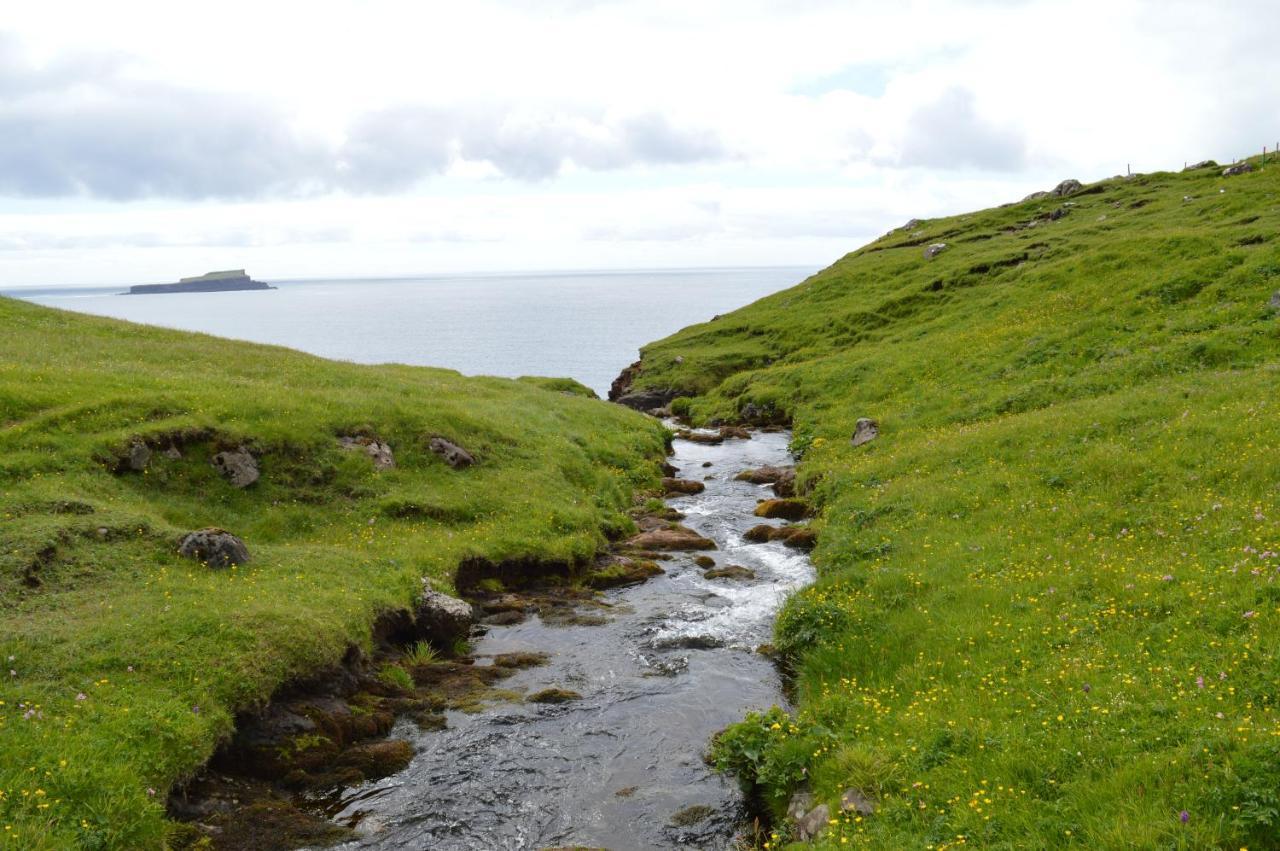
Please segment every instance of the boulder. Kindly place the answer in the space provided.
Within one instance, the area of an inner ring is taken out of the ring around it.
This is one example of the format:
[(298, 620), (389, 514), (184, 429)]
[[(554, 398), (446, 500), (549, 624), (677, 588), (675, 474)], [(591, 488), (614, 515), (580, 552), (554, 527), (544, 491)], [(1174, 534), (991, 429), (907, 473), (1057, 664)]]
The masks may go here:
[(1222, 176), (1234, 176), (1255, 171), (1254, 167), (1251, 162), (1245, 161), (1229, 167), (1222, 171)]
[(661, 480), (664, 490), (668, 494), (691, 495), (700, 493), (705, 490), (705, 485), (701, 482), (670, 477), (665, 477)]
[(145, 443), (138, 441), (130, 444), (127, 461), (129, 469), (136, 472), (144, 471), (147, 467), (152, 456), (152, 451)]
[(935, 243), (928, 246), (924, 249), (923, 255), (925, 259), (932, 259), (948, 248), (947, 243)]
[(843, 794), (841, 800), (841, 812), (853, 812), (863, 816), (868, 816), (874, 814), (876, 808), (873, 802), (866, 798), (859, 789), (849, 788)]
[(768, 524), (758, 524), (745, 532), (743, 536), (745, 540), (757, 543), (763, 543), (772, 540), (774, 532), (779, 528)]
[(750, 439), (751, 435), (749, 431), (745, 428), (740, 426), (727, 425), (719, 428), (719, 433), (722, 439)]
[(796, 472), (794, 467), (783, 468), (782, 475), (773, 483), (772, 487), (776, 495), (780, 497), (791, 497), (795, 495), (795, 482)]
[(256, 458), (243, 446), (233, 450), (216, 453), (211, 460), (212, 465), (233, 487), (240, 488), (248, 487), (258, 480), (260, 474)]
[(663, 569), (651, 560), (613, 556), (604, 563), (599, 565), (584, 578), (584, 583), (589, 587), (601, 590), (638, 584), (665, 573)]
[(738, 581), (747, 581), (756, 579), (755, 572), (747, 568), (737, 565), (726, 565), (728, 566), (710, 569), (704, 572), (703, 577), (708, 580), (721, 578), (730, 579)]
[(653, 389), (629, 392), (612, 400), (617, 403), (641, 412), (647, 412), (661, 408), (667, 405), (680, 394), (677, 390), (669, 389)]
[(682, 525), (677, 524), (670, 527), (644, 531), (625, 542), (629, 548), (639, 550), (665, 551), (700, 550), (716, 549), (715, 542)]
[(763, 501), (757, 505), (754, 511), (755, 516), (774, 519), (798, 520), (808, 516), (810, 509), (807, 503), (802, 500), (793, 499), (775, 499)]
[(912, 218), (898, 230), (908, 231), (915, 230), (923, 224), (922, 220), (916, 218)]
[(706, 569), (713, 568), (715, 565), (715, 561), (710, 556), (700, 555), (694, 558), (694, 563), (699, 567)]
[(414, 615), (415, 632), (438, 648), (447, 649), (459, 640), (467, 638), (475, 617), (471, 605), (465, 601), (439, 592), (429, 587), (428, 582), (423, 579), (424, 589), (415, 606)]
[(821, 804), (796, 821), (796, 836), (801, 841), (807, 841), (816, 838), (828, 824), (830, 817), (829, 807), (825, 804)]
[(813, 806), (814, 796), (807, 790), (802, 789), (795, 792), (789, 802), (787, 810), (787, 817), (794, 821), (799, 821)]
[(1022, 199), (1021, 203), (1025, 203), (1051, 197), (1051, 193), (1046, 191), (1038, 191), (1029, 194)]
[(1220, 167), (1218, 163), (1212, 159), (1208, 159), (1191, 165), (1186, 167), (1184, 171), (1196, 170), (1211, 167), (1215, 168)]
[(1280, 311), (1280, 291), (1276, 291), (1271, 297), (1268, 304), (1269, 308), (1275, 311)]
[(470, 466), (475, 463), (475, 459), (469, 452), (458, 445), (442, 437), (437, 436), (431, 438), (428, 445), (429, 450), (439, 456), (451, 467), (455, 469), (462, 469)]
[(362, 453), (368, 456), (377, 470), (387, 470), (395, 467), (394, 455), (390, 445), (373, 438), (344, 436), (338, 438), (339, 445), (345, 450)]
[(857, 447), (865, 444), (877, 438), (879, 434), (878, 422), (869, 418), (861, 418), (856, 421), (854, 433), (851, 439), (852, 447)]
[(713, 433), (682, 429), (676, 432), (676, 438), (685, 440), (696, 443), (708, 445), (717, 445), (723, 442), (724, 436), (718, 432)]
[(179, 545), (178, 551), (180, 555), (199, 561), (211, 568), (224, 568), (249, 562), (250, 556), (247, 547), (240, 538), (224, 530), (212, 527), (190, 532), (183, 537)]
[(1059, 183), (1049, 194), (1055, 197), (1066, 197), (1079, 192), (1085, 187), (1077, 180), (1073, 179), (1068, 179)]

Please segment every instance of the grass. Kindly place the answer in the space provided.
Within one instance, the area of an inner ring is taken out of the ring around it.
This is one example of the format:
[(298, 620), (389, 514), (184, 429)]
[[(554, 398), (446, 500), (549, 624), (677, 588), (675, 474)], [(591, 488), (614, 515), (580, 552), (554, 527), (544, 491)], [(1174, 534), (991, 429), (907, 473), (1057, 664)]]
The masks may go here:
[[(1063, 205), (1063, 199), (1032, 201), (924, 223), (919, 234), (894, 231), (791, 289), (646, 347), (638, 386), (680, 388), (693, 419), (735, 418), (749, 405), (786, 412), (794, 420), (801, 484), (817, 507), (819, 582), (790, 599), (778, 621), (776, 642), (795, 669), (796, 712), (755, 715), (720, 738), (715, 754), (781, 815), (792, 793), (804, 784), (837, 815), (816, 845), (825, 848), (1280, 848), (1280, 659), (1280, 396), (1280, 317), (1267, 303), (1280, 286), (1280, 166), (1254, 172), (1224, 179), (1216, 168), (1103, 181), (1068, 199), (1065, 217), (1020, 226)], [(875, 815), (839, 814), (840, 795), (851, 787), (877, 800)], [(858, 417), (878, 419), (881, 437), (857, 449), (849, 441)], [(934, 241), (950, 247), (932, 261), (921, 254)], [(772, 846), (788, 843), (782, 821)]]
[[(263, 702), (283, 680), (337, 661), (349, 645), (367, 646), (377, 612), (409, 603), (426, 577), (445, 589), (464, 556), (587, 558), (631, 525), (625, 513), (636, 487), (654, 485), (664, 437), (658, 424), (625, 410), (576, 396), (572, 384), (472, 379), (445, 370), (336, 363), (290, 351), (80, 316), (0, 298), (0, 799), (0, 849), (163, 848), (171, 828), (163, 816), (167, 790), (202, 764), (232, 727), (235, 711)], [(179, 535), (204, 526), (223, 526), (246, 540), (253, 560), (219, 572), (176, 556)], [(244, 444), (258, 454), (263, 477), (247, 490), (232, 489), (208, 464), (215, 450)], [(377, 473), (364, 454), (340, 450), (336, 437), (346, 434), (375, 435), (394, 447), (397, 469)], [(182, 443), (180, 460), (156, 452), (145, 472), (115, 472), (117, 461), (137, 439)], [(457, 441), (477, 457), (474, 467), (454, 471), (426, 447), (435, 434)]]

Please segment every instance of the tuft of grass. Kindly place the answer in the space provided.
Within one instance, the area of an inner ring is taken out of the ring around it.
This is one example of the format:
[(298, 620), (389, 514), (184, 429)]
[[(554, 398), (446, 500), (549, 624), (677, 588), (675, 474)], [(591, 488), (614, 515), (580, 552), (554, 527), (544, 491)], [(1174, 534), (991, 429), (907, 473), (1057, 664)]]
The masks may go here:
[[(351, 644), (367, 648), (378, 612), (409, 604), (427, 576), (446, 589), (464, 557), (586, 560), (608, 544), (603, 530), (625, 527), (633, 491), (654, 486), (664, 435), (659, 425), (629, 411), (527, 382), (461, 376), (448, 370), (338, 363), (290, 351), (82, 316), (0, 298), (0, 788), (0, 844), (25, 849), (162, 848), (166, 840), (164, 804), (170, 785), (196, 772), (231, 729), (238, 710), (261, 704), (281, 683), (338, 662)], [(213, 525), (243, 538), (252, 560), (215, 572), (176, 555), (181, 534)], [(231, 487), (209, 463), (215, 453), (244, 445), (257, 456), (262, 478), (244, 491)], [(370, 433), (393, 446), (397, 468), (380, 472), (361, 454), (341, 450), (338, 436)], [(428, 449), (437, 434), (458, 442), (478, 459), (468, 470), (453, 470)], [(130, 448), (141, 441), (154, 449), (144, 472), (126, 468)]]
[[(837, 815), (817, 847), (1276, 848), (1276, 742), (1280, 741), (1280, 400), (1280, 317), (1267, 304), (1280, 285), (1280, 239), (1280, 169), (1271, 166), (1230, 179), (1211, 169), (1103, 181), (1070, 198), (1064, 217), (1025, 224), (1064, 205), (1064, 198), (1032, 201), (926, 222), (919, 233), (894, 231), (793, 288), (644, 348), (640, 386), (679, 388), (698, 422), (774, 406), (791, 414), (805, 482), (824, 528), (814, 553), (820, 580), (788, 601), (777, 623), (776, 645), (795, 674), (796, 711), (752, 716), (719, 739), (717, 761), (759, 788), (778, 816), (802, 781)], [(839, 814), (840, 796), (850, 787), (876, 796), (875, 815)], [(860, 416), (878, 420), (881, 436), (858, 448), (849, 441)], [(928, 261), (922, 247), (935, 241), (951, 248)]]
[(404, 655), (404, 662), (411, 667), (425, 666), (433, 664), (439, 660), (439, 652), (427, 642), (417, 642)]

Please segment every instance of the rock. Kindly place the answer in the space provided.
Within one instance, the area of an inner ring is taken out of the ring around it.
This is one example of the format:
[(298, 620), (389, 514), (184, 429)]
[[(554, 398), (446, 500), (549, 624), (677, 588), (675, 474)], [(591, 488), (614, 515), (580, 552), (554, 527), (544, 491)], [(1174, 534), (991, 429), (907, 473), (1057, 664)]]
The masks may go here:
[(436, 591), (429, 587), (424, 577), (424, 589), (417, 602), (414, 613), (415, 632), (436, 647), (443, 649), (451, 648), (457, 641), (467, 638), (475, 617), (471, 605), (465, 601)]
[(784, 468), (780, 477), (773, 483), (772, 487), (776, 495), (780, 497), (791, 497), (795, 495), (795, 482), (796, 472), (794, 467)]
[(750, 432), (745, 428), (738, 426), (727, 425), (719, 428), (719, 434), (721, 438), (726, 439), (734, 438), (735, 439), (751, 439)]
[(637, 360), (622, 370), (619, 375), (613, 381), (607, 396), (609, 401), (616, 402), (630, 391), (631, 385), (641, 369), (641, 361)]
[(128, 465), (130, 470), (137, 472), (144, 471), (147, 467), (152, 456), (152, 451), (142, 441), (138, 441), (131, 444), (129, 448), (128, 459)]
[(691, 495), (701, 493), (705, 490), (705, 485), (701, 482), (670, 477), (664, 477), (661, 481), (664, 489), (667, 494), (672, 494)]
[(674, 363), (678, 365), (682, 365), (685, 361), (685, 357), (679, 355), (674, 358)]
[(820, 804), (796, 822), (796, 836), (801, 841), (806, 841), (816, 838), (827, 825), (830, 818), (830, 811), (828, 805)]
[(1184, 171), (1194, 170), (1211, 167), (1216, 168), (1218, 167), (1218, 163), (1212, 159), (1208, 159), (1191, 165), (1184, 168)]
[(377, 470), (387, 470), (395, 467), (394, 455), (390, 445), (373, 438), (344, 436), (338, 438), (339, 444), (342, 448), (349, 451), (362, 452), (368, 456)]
[(1269, 308), (1275, 311), (1280, 311), (1280, 291), (1273, 294), (1268, 303)]
[(704, 468), (708, 468), (713, 466), (712, 462), (710, 461), (704, 461), (701, 466)]
[(1067, 179), (1058, 184), (1049, 194), (1055, 197), (1066, 197), (1079, 192), (1083, 189), (1083, 185), (1077, 180), (1073, 179)]
[(200, 561), (210, 568), (223, 568), (248, 562), (250, 555), (244, 542), (236, 536), (224, 530), (212, 527), (188, 533), (181, 539), (178, 551), (180, 555)]
[(806, 790), (799, 790), (794, 793), (788, 805), (786, 816), (793, 821), (799, 821), (812, 808), (814, 799), (812, 793)]
[(710, 556), (700, 555), (694, 558), (694, 564), (699, 567), (705, 569), (713, 568), (715, 565), (715, 561)]
[(877, 438), (879, 434), (878, 422), (869, 418), (861, 418), (856, 421), (854, 433), (851, 440), (853, 447), (861, 446)]
[(899, 228), (899, 230), (908, 231), (914, 230), (923, 224), (922, 220), (912, 218), (905, 224)]
[(245, 488), (257, 481), (260, 475), (256, 458), (243, 446), (233, 450), (220, 452), (214, 455), (210, 462), (233, 487), (240, 488)]
[(693, 530), (681, 525), (675, 525), (672, 527), (645, 531), (628, 540), (625, 544), (632, 549), (662, 551), (681, 550), (706, 550), (715, 549), (715, 542), (700, 535)]
[(763, 501), (757, 505), (754, 511), (755, 516), (774, 519), (798, 520), (808, 516), (810, 510), (808, 504), (802, 500), (792, 498), (790, 499), (775, 499)]
[(932, 259), (948, 248), (947, 243), (935, 243), (928, 246), (924, 249), (923, 256), (927, 259)]
[(629, 392), (613, 400), (618, 404), (643, 412), (647, 412), (664, 407), (680, 394), (677, 390), (669, 389), (652, 389)]
[(168, 458), (174, 460), (181, 460), (183, 457), (182, 453), (177, 446), (170, 446), (163, 454)]
[(462, 469), (470, 466), (475, 463), (475, 459), (469, 452), (458, 445), (442, 437), (437, 436), (431, 438), (428, 445), (429, 450), (439, 456), (451, 467), (455, 469)]
[(575, 691), (553, 687), (536, 692), (527, 698), (528, 702), (548, 704), (557, 704), (581, 700), (583, 695)]
[(600, 590), (638, 584), (665, 573), (663, 569), (651, 560), (615, 556), (588, 574), (584, 579), (584, 585)]
[(843, 794), (841, 800), (841, 812), (855, 812), (860, 815), (867, 816), (875, 813), (875, 805), (869, 800), (857, 788), (849, 788)]
[(816, 545), (816, 532), (807, 526), (786, 527), (782, 530), (785, 534), (774, 536), (774, 540), (780, 538), (785, 546), (793, 548), (806, 550), (813, 549)]
[(711, 569), (704, 572), (703, 577), (709, 580), (723, 578), (739, 581), (747, 581), (756, 579), (755, 572), (747, 568), (737, 565), (730, 565)]
[(760, 524), (753, 527), (744, 533), (744, 539), (756, 543), (762, 543), (770, 541), (777, 527), (767, 524)]
[(707, 445), (718, 445), (723, 442), (724, 438), (719, 432), (714, 433), (682, 429), (677, 431), (675, 437), (681, 439), (695, 443)]
[(1051, 197), (1051, 193), (1046, 191), (1038, 191), (1029, 194), (1022, 199), (1021, 203), (1025, 203)]
[(740, 472), (733, 478), (738, 481), (745, 481), (755, 484), (771, 484), (777, 481), (789, 470), (794, 474), (794, 467), (782, 467), (770, 465), (766, 465), (759, 468), (748, 469)]
[(1245, 161), (1229, 167), (1222, 171), (1222, 176), (1234, 176), (1255, 171), (1254, 167), (1251, 162)]

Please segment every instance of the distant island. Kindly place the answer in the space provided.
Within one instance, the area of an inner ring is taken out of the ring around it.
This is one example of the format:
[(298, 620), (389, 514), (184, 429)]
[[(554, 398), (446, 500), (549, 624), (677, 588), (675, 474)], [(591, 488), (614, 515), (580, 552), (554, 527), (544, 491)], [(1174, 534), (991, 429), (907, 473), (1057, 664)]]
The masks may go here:
[(217, 292), (247, 290), (270, 290), (275, 288), (263, 282), (252, 280), (243, 269), (211, 272), (200, 276), (182, 278), (179, 282), (170, 284), (134, 285), (127, 294), (187, 293), (194, 292)]

